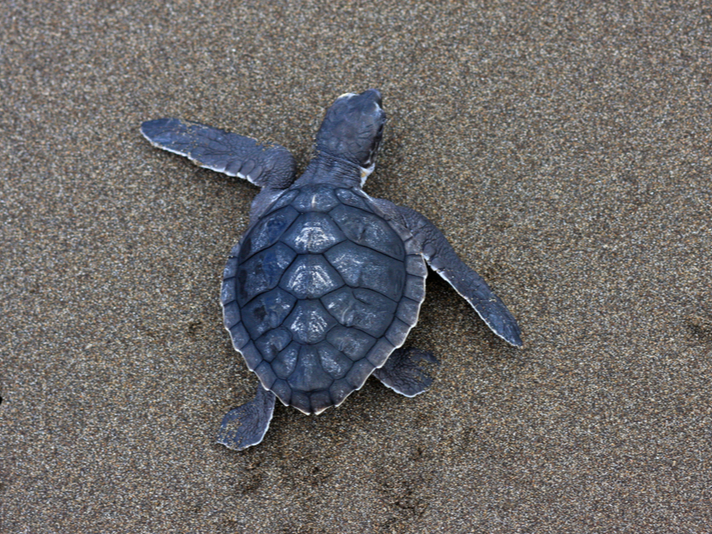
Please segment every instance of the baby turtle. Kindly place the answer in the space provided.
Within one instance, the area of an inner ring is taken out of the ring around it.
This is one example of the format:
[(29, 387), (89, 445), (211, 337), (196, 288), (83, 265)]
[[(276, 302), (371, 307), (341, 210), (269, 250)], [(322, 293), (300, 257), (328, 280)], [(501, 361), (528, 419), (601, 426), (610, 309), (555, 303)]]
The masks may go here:
[(369, 196), (361, 189), (374, 166), (386, 119), (379, 91), (371, 89), (359, 94), (342, 94), (328, 110), (315, 141), (315, 155), (302, 175), (296, 180), (294, 158), (284, 146), (259, 143), (252, 139), (210, 127), (176, 119), (160, 119), (142, 123), (141, 132), (155, 147), (186, 156), (199, 166), (248, 180), (262, 189), (251, 204), (250, 225), (239, 244), (232, 249), (225, 271), (221, 294), (225, 325), (237, 350), (260, 381), (255, 398), (224, 416), (217, 442), (238, 451), (261, 442), (270, 424), (276, 399), (307, 414), (318, 414), (332, 406), (338, 406), (353, 392), (361, 388), (371, 374), (401, 395), (412, 397), (426, 390), (433, 380), (419, 368), (419, 361), (438, 362), (431, 353), (411, 348), (400, 348), (417, 319), (425, 295), (426, 263), (467, 300), (494, 333), (512, 345), (521, 347), (520, 330), (514, 317), (479, 275), (462, 262), (441, 232), (423, 214)]

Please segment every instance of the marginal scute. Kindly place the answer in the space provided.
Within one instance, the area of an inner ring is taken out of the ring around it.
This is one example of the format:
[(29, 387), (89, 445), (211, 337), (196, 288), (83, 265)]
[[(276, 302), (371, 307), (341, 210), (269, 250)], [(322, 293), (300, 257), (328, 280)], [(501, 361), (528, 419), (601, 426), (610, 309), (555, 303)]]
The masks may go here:
[(322, 412), (326, 409), (334, 405), (331, 396), (327, 390), (317, 391), (310, 395), (311, 406), (314, 413), (318, 414)]
[(241, 165), (241, 161), (238, 159), (233, 159), (227, 163), (223, 172), (230, 176), (236, 176), (240, 170)]
[(250, 370), (254, 371), (256, 368), (263, 360), (259, 352), (252, 341), (250, 341), (245, 345), (240, 350), (247, 365)]
[(223, 274), (223, 279), (228, 279), (236, 276), (237, 267), (238, 265), (238, 261), (236, 257), (230, 257), (224, 269)]
[(405, 262), (406, 266), (406, 272), (409, 274), (422, 277), (427, 277), (427, 267), (424, 260), (422, 256), (418, 254), (409, 254), (406, 258)]
[(263, 217), (263, 220), (271, 217), (271, 214), (287, 205), (291, 204), (294, 199), (299, 195), (299, 190), (289, 190), (283, 194), (279, 197), (271, 207), (269, 212)]
[(229, 303), (235, 301), (237, 297), (237, 291), (235, 278), (231, 278), (224, 281), (221, 287), (221, 301), (224, 305)]
[(225, 327), (229, 330), (231, 328), (240, 321), (241, 317), (238, 304), (234, 300), (223, 306), (223, 315)]
[(294, 407), (306, 414), (310, 414), (312, 412), (310, 399), (308, 394), (302, 391), (298, 390), (292, 389), (292, 394), (290, 404)]
[(385, 335), (386, 338), (390, 343), (396, 347), (400, 347), (404, 342), (410, 329), (410, 325), (407, 324), (400, 320), (395, 318), (389, 328)]
[(243, 324), (240, 322), (230, 328), (230, 333), (234, 348), (239, 351), (243, 347), (245, 346), (250, 339), (249, 333), (248, 333)]
[(412, 237), (411, 231), (406, 227), (402, 225), (394, 219), (389, 219), (388, 223), (398, 236), (404, 242)]
[(425, 296), (425, 278), (409, 275), (408, 275), (406, 279), (403, 295), (408, 298), (415, 301), (422, 302)]
[(342, 403), (349, 394), (354, 391), (354, 387), (345, 379), (341, 379), (334, 382), (329, 389), (330, 394), (333, 401), (336, 406)]
[(405, 250), (408, 255), (417, 255), (422, 254), (422, 249), (420, 245), (416, 242), (415, 238), (411, 238), (404, 242), (404, 246)]
[(289, 405), (291, 400), (291, 389), (285, 380), (279, 379), (272, 385), (271, 389), (284, 405)]
[(250, 172), (254, 169), (256, 164), (253, 160), (247, 159), (242, 164), (240, 169), (240, 173), (245, 176), (251, 175), (250, 174)]
[(365, 381), (375, 368), (367, 359), (363, 359), (355, 363), (345, 378), (353, 387), (355, 389), (359, 389), (365, 382)]
[(382, 338), (377, 341), (375, 345), (368, 354), (367, 359), (374, 367), (379, 368), (383, 366), (395, 348), (386, 338)]
[(271, 389), (273, 385), (277, 378), (270, 364), (266, 361), (262, 361), (256, 368), (254, 371), (256, 373), (264, 387), (267, 389)]
[(420, 308), (420, 303), (404, 297), (398, 305), (396, 315), (400, 320), (413, 327), (417, 322)]
[(258, 182), (264, 171), (264, 167), (259, 165), (254, 168), (248, 173), (242, 173), (246, 175), (245, 176), (249, 177), (250, 181), (257, 182)]

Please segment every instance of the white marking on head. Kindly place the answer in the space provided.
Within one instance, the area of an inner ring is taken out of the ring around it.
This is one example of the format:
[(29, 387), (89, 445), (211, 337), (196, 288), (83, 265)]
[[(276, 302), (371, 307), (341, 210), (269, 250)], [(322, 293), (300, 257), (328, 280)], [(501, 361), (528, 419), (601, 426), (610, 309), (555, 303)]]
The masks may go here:
[(376, 165), (374, 161), (369, 167), (361, 167), (361, 187), (363, 187), (368, 177), (374, 170)]
[(350, 98), (358, 95), (354, 93), (344, 93), (337, 98), (337, 100), (344, 98)]

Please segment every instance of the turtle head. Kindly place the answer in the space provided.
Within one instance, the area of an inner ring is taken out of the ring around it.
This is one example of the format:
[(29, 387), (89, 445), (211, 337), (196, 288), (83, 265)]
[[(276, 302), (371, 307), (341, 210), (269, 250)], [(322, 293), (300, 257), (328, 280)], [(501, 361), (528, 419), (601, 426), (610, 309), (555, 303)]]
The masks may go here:
[(386, 115), (381, 106), (382, 100), (380, 92), (374, 89), (370, 89), (360, 94), (347, 93), (339, 97), (328, 110), (316, 138), (316, 149), (318, 153), (328, 155), (358, 165), (361, 169), (361, 180), (362, 184), (375, 167), (376, 156), (382, 138), (383, 130), (386, 120)]

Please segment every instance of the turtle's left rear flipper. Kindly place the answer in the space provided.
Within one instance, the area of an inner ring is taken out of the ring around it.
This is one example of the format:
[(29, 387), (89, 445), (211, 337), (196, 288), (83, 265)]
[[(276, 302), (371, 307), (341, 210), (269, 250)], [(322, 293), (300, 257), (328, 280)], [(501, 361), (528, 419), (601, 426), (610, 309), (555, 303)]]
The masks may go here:
[(272, 392), (265, 390), (260, 383), (257, 387), (257, 394), (253, 400), (229, 411), (224, 417), (217, 438), (217, 442), (231, 449), (239, 451), (260, 443), (267, 431), (272, 417), (276, 398)]
[(293, 181), (295, 174), (295, 160), (289, 151), (281, 145), (273, 144), (260, 144), (254, 139), (196, 123), (188, 122), (173, 118), (145, 121), (141, 126), (141, 133), (156, 147), (187, 157), (199, 166), (229, 175), (246, 179), (258, 186), (279, 189), (287, 188)]

